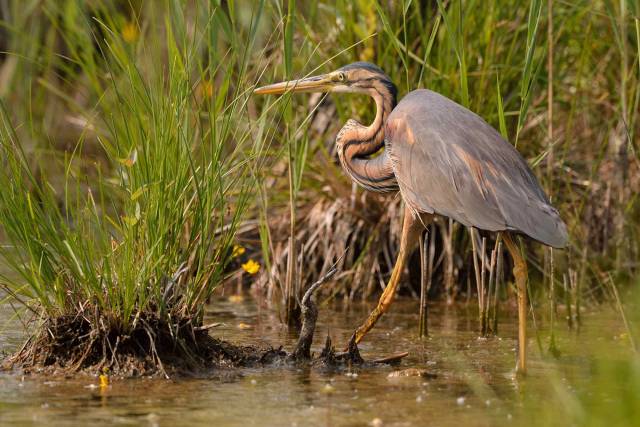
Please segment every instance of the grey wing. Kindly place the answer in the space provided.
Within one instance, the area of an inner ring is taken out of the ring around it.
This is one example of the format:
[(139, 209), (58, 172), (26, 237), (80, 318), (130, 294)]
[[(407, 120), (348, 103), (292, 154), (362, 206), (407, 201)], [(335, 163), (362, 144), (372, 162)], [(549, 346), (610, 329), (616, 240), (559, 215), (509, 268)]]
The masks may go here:
[(565, 247), (567, 239), (566, 227), (556, 209), (552, 206), (526, 162), (512, 145), (503, 139), (498, 132), (477, 115), (447, 98), (429, 90), (417, 90), (408, 94), (396, 107), (390, 115), (385, 126), (386, 143), (403, 199), (415, 211), (433, 213), (453, 218), (467, 226), (493, 231), (513, 231), (523, 233), (536, 240), (554, 247)]

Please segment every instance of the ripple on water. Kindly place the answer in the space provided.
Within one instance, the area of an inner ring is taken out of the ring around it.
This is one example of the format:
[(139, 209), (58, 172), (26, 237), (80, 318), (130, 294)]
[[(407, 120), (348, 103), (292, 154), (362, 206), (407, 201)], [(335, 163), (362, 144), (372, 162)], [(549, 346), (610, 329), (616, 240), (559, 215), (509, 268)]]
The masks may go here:
[[(325, 373), (307, 369), (248, 369), (210, 379), (159, 380), (155, 379), (115, 380), (107, 387), (98, 387), (98, 378), (84, 377), (70, 379), (21, 377), (13, 374), (0, 374), (0, 424), (103, 425), (118, 423), (143, 423), (151, 425), (190, 424), (237, 426), (254, 425), (345, 425), (419, 425), (428, 420), (440, 425), (496, 423), (517, 415), (520, 385), (513, 377), (515, 358), (515, 319), (510, 315), (502, 320), (500, 336), (477, 340), (476, 317), (472, 310), (435, 306), (430, 311), (430, 337), (421, 340), (416, 337), (418, 309), (415, 302), (399, 300), (360, 346), (362, 354), (369, 359), (401, 351), (410, 352), (399, 367), (382, 366), (366, 370), (354, 369), (347, 372)], [(268, 343), (291, 348), (295, 339), (279, 323), (277, 314), (248, 298), (219, 300), (208, 308), (206, 322), (221, 322), (212, 332), (215, 336), (242, 344)], [(339, 346), (347, 342), (353, 327), (366, 316), (369, 304), (346, 310), (340, 307), (325, 308), (320, 311), (315, 350), (319, 351), (327, 332)], [(6, 325), (0, 336), (0, 351), (12, 351), (20, 342), (22, 335), (9, 306), (0, 306), (0, 324)], [(527, 382), (534, 388), (537, 376), (552, 368), (549, 363), (539, 357), (532, 342), (530, 358), (531, 375)], [(580, 367), (586, 361), (577, 357), (566, 362)], [(566, 338), (565, 349), (571, 345), (571, 338)]]

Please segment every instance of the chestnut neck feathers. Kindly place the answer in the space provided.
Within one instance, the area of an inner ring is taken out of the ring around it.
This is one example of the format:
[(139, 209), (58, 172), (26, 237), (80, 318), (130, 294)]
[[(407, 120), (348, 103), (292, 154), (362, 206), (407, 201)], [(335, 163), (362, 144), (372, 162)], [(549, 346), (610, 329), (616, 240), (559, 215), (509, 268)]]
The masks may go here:
[(339, 159), (346, 173), (356, 182), (368, 190), (379, 192), (396, 191), (398, 187), (387, 150), (374, 157), (383, 147), (385, 143), (384, 125), (388, 116), (396, 105), (396, 88), (386, 75), (380, 71), (380, 75), (368, 73), (363, 78), (352, 83), (353, 92), (366, 93), (374, 99), (377, 111), (375, 118), (368, 127), (352, 119), (348, 120), (338, 134), (336, 140)]

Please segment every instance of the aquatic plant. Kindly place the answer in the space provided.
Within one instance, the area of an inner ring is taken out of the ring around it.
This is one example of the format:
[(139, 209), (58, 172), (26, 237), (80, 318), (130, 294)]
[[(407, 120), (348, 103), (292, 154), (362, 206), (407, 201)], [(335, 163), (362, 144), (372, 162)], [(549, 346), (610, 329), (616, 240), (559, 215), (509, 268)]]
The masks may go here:
[[(62, 98), (62, 114), (53, 116), (78, 130), (77, 140), (59, 157), (45, 141), (33, 151), (25, 141), (38, 140), (38, 124), (32, 115), (23, 130), (17, 114), (7, 108), (8, 99), (3, 99), (0, 121), (0, 228), (8, 244), (2, 247), (0, 255), (13, 272), (1, 278), (0, 286), (15, 300), (23, 304), (22, 315), (32, 322), (33, 335), (27, 345), (7, 362), (11, 365), (79, 369), (89, 366), (107, 366), (127, 371), (163, 370), (168, 359), (183, 366), (197, 365), (211, 348), (203, 321), (205, 304), (224, 279), (233, 256), (236, 231), (247, 208), (255, 181), (254, 160), (267, 145), (266, 119), (246, 120), (248, 96), (254, 75), (247, 71), (246, 53), (251, 49), (257, 17), (242, 31), (224, 33), (219, 24), (231, 24), (219, 8), (211, 6), (186, 9), (177, 2), (168, 2), (162, 13), (150, 4), (126, 17), (113, 5), (70, 2), (47, 4), (45, 23), (65, 47), (68, 54), (49, 59), (51, 63), (35, 63), (34, 76), (49, 72), (66, 76), (62, 79), (39, 80), (47, 95)], [(254, 274), (260, 268), (254, 261), (246, 269)]]

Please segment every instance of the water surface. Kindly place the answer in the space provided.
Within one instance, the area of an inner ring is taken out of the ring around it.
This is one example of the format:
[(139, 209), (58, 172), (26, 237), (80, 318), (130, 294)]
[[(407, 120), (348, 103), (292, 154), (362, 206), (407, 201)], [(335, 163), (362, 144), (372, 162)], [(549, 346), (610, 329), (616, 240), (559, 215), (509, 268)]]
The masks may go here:
[[(308, 426), (349, 426), (372, 425), (397, 426), (426, 425), (472, 425), (521, 424), (526, 416), (521, 409), (524, 392), (543, 394), (549, 372), (562, 366), (562, 375), (572, 380), (588, 375), (590, 359), (580, 353), (580, 342), (586, 336), (596, 336), (608, 345), (617, 345), (616, 336), (624, 330), (613, 314), (587, 316), (587, 326), (578, 334), (559, 326), (558, 345), (564, 351), (559, 361), (540, 356), (534, 333), (530, 332), (530, 372), (525, 380), (514, 377), (516, 321), (513, 314), (505, 314), (500, 326), (500, 337), (478, 339), (476, 316), (472, 309), (435, 305), (431, 310), (429, 339), (417, 339), (417, 306), (415, 302), (399, 300), (360, 346), (363, 356), (370, 359), (401, 351), (410, 353), (400, 366), (329, 373), (306, 369), (269, 368), (224, 372), (214, 379), (147, 379), (113, 380), (109, 388), (98, 388), (96, 378), (84, 377), (72, 379), (24, 377), (14, 374), (0, 374), (0, 424), (94, 425), (129, 424), (143, 425)], [(211, 334), (238, 343), (283, 345), (290, 350), (295, 340), (280, 323), (274, 310), (246, 296), (242, 298), (221, 297), (208, 308), (209, 321), (223, 322)], [(354, 326), (362, 320), (373, 302), (345, 310), (337, 306), (321, 308), (314, 350), (319, 351), (328, 332), (337, 344), (345, 344)], [(10, 307), (5, 304), (0, 310), (0, 351), (13, 352), (22, 341), (22, 333)], [(411, 368), (425, 370), (430, 376), (396, 376), (395, 372)], [(546, 343), (546, 335), (541, 333), (541, 342)]]

